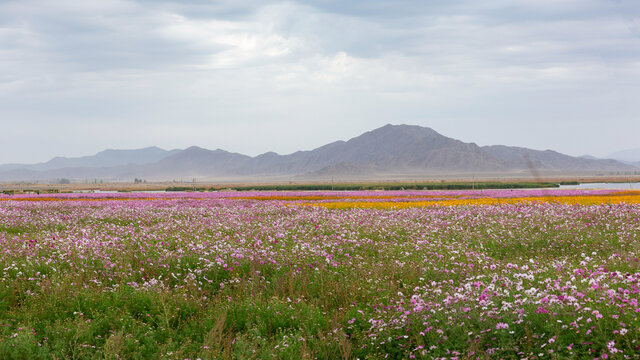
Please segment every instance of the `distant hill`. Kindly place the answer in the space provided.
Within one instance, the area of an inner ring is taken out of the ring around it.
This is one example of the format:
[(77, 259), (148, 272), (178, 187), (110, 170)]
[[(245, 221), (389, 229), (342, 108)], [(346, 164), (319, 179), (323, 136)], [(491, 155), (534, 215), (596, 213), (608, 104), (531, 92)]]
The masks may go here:
[(235, 153), (231, 153), (220, 149), (214, 150), (209, 150), (195, 146), (193, 146), (164, 158), (158, 162), (141, 167), (139, 169), (141, 177), (148, 177), (161, 178), (168, 174), (178, 177), (189, 177), (223, 176), (236, 173), (238, 168), (246, 161), (252, 158), (248, 156)]
[(346, 141), (337, 141), (309, 151), (299, 151), (285, 156), (270, 152), (254, 157), (222, 150), (210, 150), (194, 146), (183, 150), (166, 151), (156, 147), (133, 150), (107, 150), (91, 156), (72, 158), (55, 158), (45, 163), (30, 165), (13, 164), (0, 166), (0, 181), (71, 179), (91, 179), (96, 178), (108, 180), (141, 178), (159, 180), (163, 179), (216, 178), (260, 178), (274, 176), (326, 177), (330, 176), (361, 177), (384, 175), (479, 174), (550, 172), (629, 172), (640, 171), (640, 164), (632, 165), (613, 160), (605, 160), (570, 156), (550, 150), (541, 151), (518, 147), (498, 145), (481, 147), (444, 136), (430, 128), (410, 125), (386, 125)]
[(541, 151), (518, 147), (514, 147), (499, 145), (482, 147), (484, 150), (501, 160), (509, 169), (526, 169), (531, 168), (539, 170), (568, 171), (566, 172), (591, 171), (603, 171), (638, 170), (613, 160), (590, 159), (582, 157), (574, 157), (556, 152), (552, 150)]
[(122, 165), (136, 165), (153, 163), (181, 151), (177, 150), (168, 151), (157, 147), (149, 147), (145, 148), (130, 150), (118, 150), (108, 149), (100, 152), (94, 155), (79, 157), (55, 157), (47, 162), (29, 165), (13, 164), (0, 165), (0, 171), (18, 169), (38, 171), (62, 169), (67, 168), (97, 168), (110, 167)]
[(579, 156), (579, 158), (582, 158), (592, 160), (596, 160), (600, 159), (596, 157), (591, 155), (586, 154), (584, 155)]
[(636, 148), (634, 149), (629, 149), (616, 152), (611, 154), (607, 156), (607, 158), (614, 159), (620, 161), (635, 163), (640, 163), (640, 148)]

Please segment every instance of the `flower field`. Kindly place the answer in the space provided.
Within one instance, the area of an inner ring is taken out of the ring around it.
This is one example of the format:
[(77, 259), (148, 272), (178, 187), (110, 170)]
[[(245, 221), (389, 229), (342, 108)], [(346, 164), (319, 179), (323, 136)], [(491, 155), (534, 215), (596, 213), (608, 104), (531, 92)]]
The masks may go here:
[(298, 359), (374, 359), (599, 358), (640, 358), (640, 192), (597, 190), (548, 190), (478, 191), (243, 192), (153, 194), (133, 193), (112, 194), (0, 195), (0, 359), (225, 359), (229, 358)]

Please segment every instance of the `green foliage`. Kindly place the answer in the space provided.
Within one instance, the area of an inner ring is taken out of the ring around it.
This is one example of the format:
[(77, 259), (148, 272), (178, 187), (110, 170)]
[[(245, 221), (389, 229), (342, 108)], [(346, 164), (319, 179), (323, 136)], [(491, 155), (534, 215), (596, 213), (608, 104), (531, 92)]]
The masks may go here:
[(0, 233), (4, 233), (8, 235), (18, 235), (26, 232), (29, 231), (29, 227), (21, 225), (8, 226), (4, 225), (0, 225)]
[[(13, 219), (0, 226), (0, 241), (6, 242), (0, 260), (0, 359), (249, 359), (348, 359), (407, 358), (409, 354), (427, 358), (443, 357), (476, 358), (533, 358), (542, 352), (550, 358), (595, 358), (605, 352), (613, 339), (621, 350), (637, 349), (635, 329), (640, 327), (636, 311), (615, 298), (635, 292), (635, 281), (611, 283), (611, 287), (603, 287), (612, 278), (633, 279), (640, 266), (637, 254), (638, 205), (588, 207), (538, 204), (476, 207), (436, 208), (431, 211), (327, 211), (304, 207), (293, 208), (240, 203), (237, 207), (213, 207), (205, 214), (200, 207), (177, 208), (175, 203), (160, 205), (151, 202), (133, 211), (119, 204), (110, 213), (86, 207), (67, 218), (70, 207), (61, 207), (41, 219), (26, 210), (27, 226)], [(491, 305), (473, 306), (486, 288), (492, 299)], [(430, 302), (430, 307), (415, 311), (412, 294)], [(566, 292), (588, 307), (588, 311), (567, 304)], [(599, 290), (587, 281), (592, 279), (599, 281)], [(375, 329), (374, 321), (384, 321), (385, 325)], [(499, 323), (510, 324), (508, 329), (498, 329)], [(624, 327), (629, 334), (613, 333)], [(526, 293), (532, 287), (540, 288), (534, 293)]]
[(459, 190), (482, 189), (511, 189), (534, 188), (547, 188), (558, 187), (557, 183), (517, 182), (479, 182), (477, 183), (463, 182), (450, 183), (444, 182), (442, 183), (389, 183), (367, 184), (303, 184), (297, 185), (293, 184), (285, 185), (259, 185), (232, 187), (233, 190), (242, 191), (312, 191), (316, 190), (327, 191), (331, 190), (340, 191), (373, 190)]
[(245, 332), (249, 329), (257, 329), (259, 333), (269, 337), (274, 336), (281, 332), (285, 332), (291, 330), (299, 330), (309, 334), (315, 334), (319, 331), (326, 330), (328, 326), (328, 322), (323, 316), (321, 311), (313, 305), (302, 303), (292, 303), (290, 299), (288, 302), (275, 298), (262, 302), (254, 302), (246, 301), (236, 304), (231, 304), (226, 315), (225, 329), (232, 332), (237, 333)]
[(170, 192), (189, 192), (196, 191), (200, 192), (205, 191), (208, 189), (204, 187), (186, 186), (172, 186), (174, 187), (169, 187), (165, 189), (165, 191)]

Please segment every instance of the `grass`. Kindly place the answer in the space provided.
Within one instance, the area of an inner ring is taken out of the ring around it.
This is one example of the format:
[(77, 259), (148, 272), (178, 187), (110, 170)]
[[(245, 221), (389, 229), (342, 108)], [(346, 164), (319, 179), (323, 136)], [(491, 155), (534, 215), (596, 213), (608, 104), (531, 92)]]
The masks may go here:
[(20, 225), (12, 225), (6, 226), (4, 225), (0, 225), (0, 233), (3, 233), (7, 235), (18, 235), (26, 232), (30, 229), (26, 226)]
[[(634, 204), (578, 205), (544, 203), (412, 208), (398, 210), (358, 209), (337, 210), (283, 205), (277, 201), (215, 200), (143, 201), (120, 203), (0, 203), (0, 359), (274, 359), (352, 359), (457, 357), (462, 358), (570, 358), (634, 356), (640, 348), (640, 327), (637, 285), (640, 263), (640, 208)], [(15, 219), (30, 220), (26, 226)]]

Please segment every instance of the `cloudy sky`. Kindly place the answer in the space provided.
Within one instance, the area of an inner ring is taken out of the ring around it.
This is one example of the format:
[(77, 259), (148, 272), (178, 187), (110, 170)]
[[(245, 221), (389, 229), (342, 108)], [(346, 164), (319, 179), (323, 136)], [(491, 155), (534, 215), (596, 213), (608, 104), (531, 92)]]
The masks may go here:
[(557, 150), (574, 155), (589, 154), (601, 156), (620, 149), (640, 147), (640, 4), (638, 0), (453, 0), (449, 1), (405, 0), (317, 0), (313, 1), (201, 0), (0, 0), (0, 163), (45, 161), (56, 155), (75, 156), (91, 154), (107, 148), (137, 148), (154, 145), (169, 149), (198, 145), (254, 155), (271, 150), (281, 153), (317, 147), (331, 141), (350, 138), (388, 123), (426, 125), (445, 135), (481, 145), (502, 144)]

